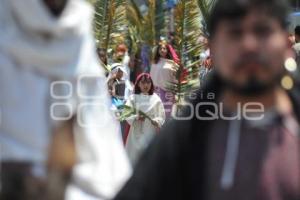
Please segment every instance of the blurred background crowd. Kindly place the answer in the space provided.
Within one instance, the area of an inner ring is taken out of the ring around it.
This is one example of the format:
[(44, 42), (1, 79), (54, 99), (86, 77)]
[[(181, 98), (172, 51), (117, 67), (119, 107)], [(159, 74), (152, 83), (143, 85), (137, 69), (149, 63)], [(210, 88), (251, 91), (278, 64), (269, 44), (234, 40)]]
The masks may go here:
[[(218, 0), (55, 0), (0, 0), (0, 181), (0, 200), (33, 199), (69, 199), (74, 200), (113, 199), (132, 175), (141, 172), (140, 167), (135, 173), (135, 168), (142, 154), (159, 132), (177, 115), (183, 115), (190, 94), (204, 87), (215, 68), (211, 51), (209, 25), (211, 13)], [(287, 39), (289, 43), (289, 49), (286, 67), (292, 71), (300, 65), (300, 0), (292, 0), (287, 21), (289, 22)], [(288, 79), (283, 85), (289, 88), (291, 84)], [(134, 178), (129, 183), (138, 185)]]

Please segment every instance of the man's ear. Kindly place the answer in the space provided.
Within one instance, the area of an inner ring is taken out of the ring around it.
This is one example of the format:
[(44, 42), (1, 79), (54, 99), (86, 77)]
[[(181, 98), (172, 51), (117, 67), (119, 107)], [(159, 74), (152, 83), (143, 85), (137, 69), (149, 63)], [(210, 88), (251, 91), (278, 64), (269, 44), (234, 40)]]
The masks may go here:
[(55, 17), (59, 17), (63, 11), (66, 5), (69, 0), (43, 0), (43, 1), (48, 9), (49, 9), (50, 13), (54, 15)]

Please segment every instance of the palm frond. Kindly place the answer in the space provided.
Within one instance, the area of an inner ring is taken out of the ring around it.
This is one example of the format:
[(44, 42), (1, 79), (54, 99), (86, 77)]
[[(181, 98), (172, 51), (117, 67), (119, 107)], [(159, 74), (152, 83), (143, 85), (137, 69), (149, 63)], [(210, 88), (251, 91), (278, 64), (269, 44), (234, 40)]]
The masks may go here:
[(156, 42), (155, 33), (155, 16), (156, 0), (148, 0), (148, 11), (146, 15), (144, 16), (143, 27), (143, 37), (142, 37), (144, 42), (151, 46), (154, 46)]
[(175, 67), (176, 75), (176, 82), (170, 83), (167, 88), (170, 91), (176, 95), (177, 103), (182, 101), (180, 100), (184, 98), (184, 94), (190, 91), (198, 82), (198, 61), (195, 59), (199, 56), (202, 49), (202, 45), (197, 41), (202, 34), (201, 27), (201, 17), (200, 10), (197, 4), (197, 0), (179, 0), (176, 6), (174, 11), (175, 21), (175, 47), (178, 51), (180, 58), (181, 62), (179, 66)]
[(145, 37), (144, 33), (145, 29), (145, 18), (142, 14), (139, 8), (134, 0), (129, 0), (128, 4), (127, 5), (127, 15), (128, 23), (129, 37), (129, 41), (131, 52), (131, 53), (135, 55), (139, 50), (141, 47), (144, 42), (145, 44)]
[(168, 31), (168, 24), (169, 20), (167, 14), (165, 6), (166, 4), (166, 0), (156, 0), (155, 15), (155, 38), (157, 42), (159, 40), (161, 36), (167, 36)]
[(135, 108), (125, 105), (124, 106), (122, 110), (121, 114), (118, 119), (120, 121), (124, 121), (130, 117), (137, 114), (136, 110), (135, 109)]
[(127, 8), (128, 27), (130, 35), (129, 38), (130, 42), (130, 46), (133, 54), (140, 52), (140, 56), (142, 61), (142, 65), (145, 71), (149, 70), (150, 60), (152, 57), (152, 53), (151, 49), (156, 45), (156, 42), (159, 38), (161, 36), (167, 32), (167, 19), (165, 15), (165, 11), (163, 5), (165, 2), (165, 0), (147, 0), (148, 9), (146, 13), (142, 14), (134, 0), (129, 0)]
[(149, 0), (147, 1), (148, 9), (147, 14), (143, 15), (136, 4), (134, 0), (130, 0), (130, 2), (128, 5), (127, 9), (128, 13), (127, 15), (130, 26), (134, 27), (139, 35), (137, 38), (140, 38), (142, 43), (146, 44), (150, 46), (150, 48), (154, 47), (156, 43), (160, 36), (165, 35), (166, 35), (167, 31), (167, 19), (165, 13), (165, 11), (163, 5), (165, 4), (165, 0)]
[(119, 118), (119, 121), (124, 121), (130, 117), (134, 115), (137, 115), (142, 116), (147, 119), (152, 123), (155, 123), (155, 121), (150, 118), (147, 114), (133, 107), (126, 105), (124, 105), (122, 112)]
[(106, 49), (113, 48), (117, 43), (124, 42), (124, 38), (126, 37), (127, 31), (126, 3), (126, 0), (91, 0), (95, 7), (94, 31), (96, 39), (99, 41), (99, 47)]
[(134, 0), (129, 0), (127, 8), (127, 15), (129, 23), (140, 26), (142, 25), (142, 20), (143, 22), (144, 18), (142, 14)]
[(196, 0), (198, 1), (198, 5), (201, 11), (201, 14), (203, 18), (202, 26), (202, 30), (205, 35), (208, 36), (208, 32), (206, 27), (210, 16), (211, 11), (217, 0)]
[(201, 50), (201, 44), (198, 43), (198, 38), (202, 35), (201, 28), (201, 17), (200, 10), (197, 4), (196, 0), (179, 0), (179, 1), (175, 9), (175, 28), (176, 36), (175, 34), (176, 47), (180, 56), (181, 60), (184, 65), (187, 60), (193, 60), (194, 56), (199, 54)]

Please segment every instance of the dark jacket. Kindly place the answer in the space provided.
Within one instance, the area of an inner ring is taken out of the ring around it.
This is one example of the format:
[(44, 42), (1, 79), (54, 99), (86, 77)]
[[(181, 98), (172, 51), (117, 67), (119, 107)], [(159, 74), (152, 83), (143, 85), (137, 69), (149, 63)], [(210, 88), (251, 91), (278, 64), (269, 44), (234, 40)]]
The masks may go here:
[[(200, 121), (195, 118), (188, 121), (174, 120), (165, 125), (158, 136), (153, 142), (144, 154), (138, 164), (132, 177), (114, 200), (195, 200), (206, 199), (207, 183), (205, 183), (207, 169), (206, 162), (207, 154), (206, 150), (208, 146), (209, 135), (207, 129), (210, 127), (211, 121)], [(195, 103), (205, 101), (217, 101), (220, 93), (222, 89), (220, 80), (213, 73), (203, 90), (199, 90), (197, 99), (192, 101), (194, 105)], [(296, 90), (289, 93), (294, 105), (294, 109), (300, 122), (300, 98), (299, 94)], [(210, 100), (206, 98), (208, 92), (213, 92), (217, 95), (215, 100)], [(198, 110), (203, 117), (206, 109), (212, 109), (208, 107)]]

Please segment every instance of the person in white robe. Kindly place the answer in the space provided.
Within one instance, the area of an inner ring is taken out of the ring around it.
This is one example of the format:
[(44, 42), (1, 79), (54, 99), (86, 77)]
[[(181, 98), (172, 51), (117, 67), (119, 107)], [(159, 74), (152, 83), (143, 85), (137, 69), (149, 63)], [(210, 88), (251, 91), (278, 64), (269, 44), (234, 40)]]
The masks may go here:
[(129, 80), (125, 78), (127, 74), (126, 68), (120, 63), (115, 63), (111, 65), (111, 72), (108, 77), (107, 79), (107, 83), (110, 91), (111, 96), (114, 96), (119, 99), (123, 101), (126, 101), (132, 93), (133, 89), (132, 85)]
[(143, 73), (138, 76), (135, 86), (134, 93), (126, 103), (126, 105), (136, 109), (137, 111), (141, 111), (147, 115), (149, 119), (144, 116), (139, 115), (138, 113), (128, 118), (127, 121), (130, 125), (130, 130), (126, 142), (126, 149), (129, 158), (133, 166), (135, 165), (140, 155), (147, 146), (152, 139), (157, 133), (158, 129), (162, 126), (165, 120), (165, 113), (164, 108), (162, 102), (159, 97), (154, 91), (154, 87), (153, 82), (149, 74)]
[[(57, 9), (51, 10), (49, 6), (56, 2), (50, 0), (0, 0), (0, 112), (1, 116), (0, 131), (0, 161), (2, 167), (7, 163), (13, 163), (21, 166), (24, 163), (30, 163), (32, 176), (42, 178), (46, 176), (46, 165), (54, 128), (75, 116), (76, 121), (72, 125), (76, 150), (76, 162), (71, 173), (71, 181), (66, 190), (65, 199), (80, 200), (101, 199), (112, 199), (131, 174), (131, 168), (121, 141), (118, 124), (114, 119), (109, 109), (110, 102), (108, 96), (105, 77), (102, 69), (97, 59), (91, 25), (93, 16), (93, 8), (83, 0), (67, 0), (61, 13), (57, 14)], [(5, 181), (0, 185), (5, 189)]]

